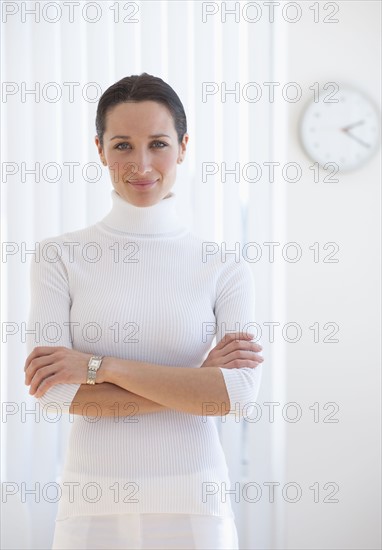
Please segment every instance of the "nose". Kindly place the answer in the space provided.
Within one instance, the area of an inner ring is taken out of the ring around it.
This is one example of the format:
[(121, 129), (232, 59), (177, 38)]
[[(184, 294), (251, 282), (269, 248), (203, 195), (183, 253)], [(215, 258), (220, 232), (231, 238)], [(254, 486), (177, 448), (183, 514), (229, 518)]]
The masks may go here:
[(131, 173), (140, 177), (144, 176), (146, 174), (152, 171), (151, 161), (151, 157), (150, 153), (145, 150), (137, 151), (132, 160), (130, 172)]

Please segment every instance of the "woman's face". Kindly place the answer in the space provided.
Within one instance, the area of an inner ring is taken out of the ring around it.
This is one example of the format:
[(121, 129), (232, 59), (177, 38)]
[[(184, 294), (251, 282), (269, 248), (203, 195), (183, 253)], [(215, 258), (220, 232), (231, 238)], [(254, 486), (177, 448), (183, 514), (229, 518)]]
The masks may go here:
[(106, 118), (106, 126), (102, 148), (97, 135), (95, 140), (102, 163), (108, 166), (112, 183), (117, 193), (127, 201), (137, 206), (151, 206), (166, 197), (175, 182), (177, 165), (183, 160), (189, 135), (184, 136), (181, 144), (178, 143), (178, 138), (171, 113), (164, 105), (154, 101), (121, 103), (107, 111)]

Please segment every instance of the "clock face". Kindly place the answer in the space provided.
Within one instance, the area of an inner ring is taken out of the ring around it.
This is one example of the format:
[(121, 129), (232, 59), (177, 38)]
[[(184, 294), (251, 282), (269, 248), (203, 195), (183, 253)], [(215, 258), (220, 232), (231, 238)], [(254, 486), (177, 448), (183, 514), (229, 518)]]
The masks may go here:
[(312, 102), (307, 108), (303, 114), (301, 126), (301, 140), (308, 155), (323, 167), (327, 163), (336, 163), (340, 171), (347, 171), (357, 168), (362, 165), (375, 153), (379, 146), (380, 136), (380, 116), (372, 102), (358, 91), (347, 88), (340, 88), (332, 99), (338, 99), (337, 103), (327, 102), (322, 99), (318, 102)]

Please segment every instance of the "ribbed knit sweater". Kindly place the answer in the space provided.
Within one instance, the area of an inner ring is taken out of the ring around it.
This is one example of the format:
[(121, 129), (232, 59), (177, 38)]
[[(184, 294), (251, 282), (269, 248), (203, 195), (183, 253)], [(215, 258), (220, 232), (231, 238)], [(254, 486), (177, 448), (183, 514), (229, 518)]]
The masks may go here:
[[(153, 206), (139, 207), (126, 201), (113, 189), (111, 210), (103, 219), (91, 226), (41, 241), (39, 250), (31, 264), (31, 299), (28, 328), (35, 327), (37, 336), (29, 333), (27, 337), (28, 354), (36, 346), (63, 346), (87, 353), (177, 367), (199, 368), (212, 348), (227, 333), (250, 329), (254, 321), (254, 281), (247, 263), (231, 254), (223, 255), (220, 246), (207, 244), (183, 225), (177, 213), (174, 192)], [(75, 515), (139, 513), (185, 513), (233, 517), (229, 495), (224, 495), (231, 485), (225, 456), (220, 442), (217, 424), (222, 418), (209, 415), (206, 407), (206, 415), (198, 416), (169, 409), (143, 414), (133, 410), (130, 417), (96, 417), (94, 409), (86, 415), (74, 415), (61, 480), (62, 495), (59, 501), (58, 519)], [(261, 378), (261, 365), (255, 368), (221, 368), (230, 401), (230, 412), (240, 417), (250, 413), (250, 403), (256, 401)], [(67, 413), (80, 384), (54, 385), (38, 400), (43, 407), (53, 402)]]

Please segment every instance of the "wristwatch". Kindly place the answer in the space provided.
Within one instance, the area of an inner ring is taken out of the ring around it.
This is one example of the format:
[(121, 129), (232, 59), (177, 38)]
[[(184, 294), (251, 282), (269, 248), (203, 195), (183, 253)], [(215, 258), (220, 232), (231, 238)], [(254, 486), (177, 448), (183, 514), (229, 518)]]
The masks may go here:
[(96, 382), (96, 373), (100, 367), (103, 359), (103, 356), (92, 356), (89, 361), (88, 363), (87, 384), (92, 384), (93, 386)]

